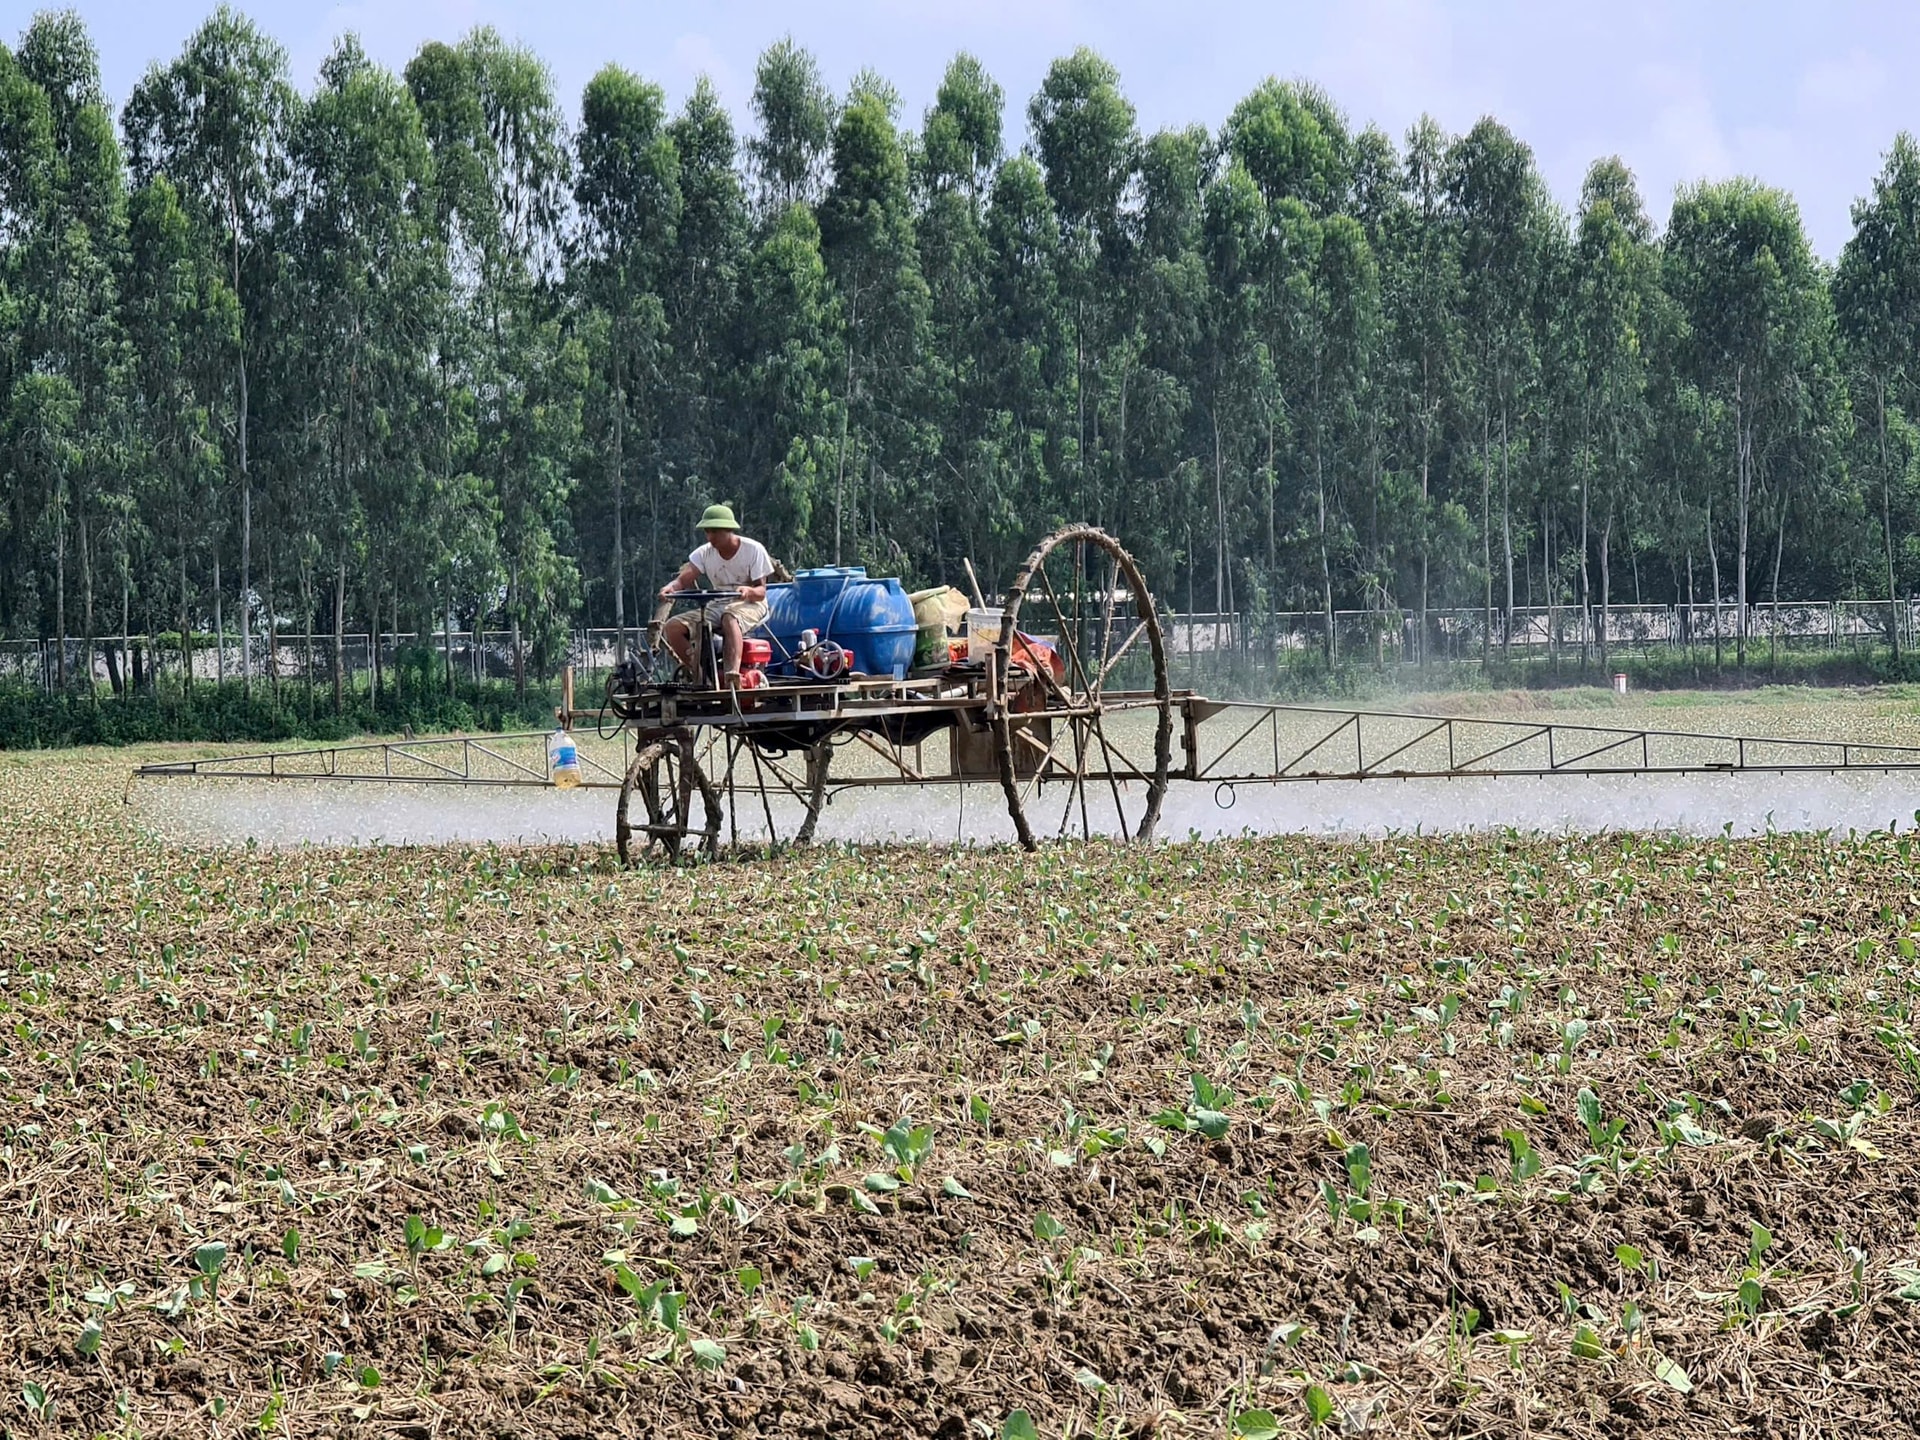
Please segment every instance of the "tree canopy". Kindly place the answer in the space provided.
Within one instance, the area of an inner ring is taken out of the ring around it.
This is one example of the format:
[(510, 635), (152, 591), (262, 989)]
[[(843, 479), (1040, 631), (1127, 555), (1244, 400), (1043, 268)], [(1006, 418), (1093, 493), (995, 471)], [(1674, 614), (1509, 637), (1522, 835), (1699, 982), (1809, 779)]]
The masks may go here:
[(788, 564), (861, 563), (917, 582), (1003, 574), (1041, 531), (1072, 517), (1119, 530), (1169, 604), (1187, 612), (1368, 611), (1423, 653), (1433, 609), (1479, 610), (1489, 651), (1517, 608), (1689, 600), (1738, 606), (1791, 597), (1900, 599), (1920, 580), (1920, 150), (1895, 136), (1836, 267), (1813, 256), (1791, 197), (1750, 177), (1686, 187), (1659, 224), (1621, 159), (1596, 160), (1571, 214), (1555, 204), (1523, 139), (1489, 116), (1457, 136), (1425, 118), (1398, 139), (1353, 121), (1309, 82), (1265, 80), (1220, 125), (1143, 133), (1118, 71), (1087, 48), (1055, 60), (1014, 126), (1005, 93), (975, 56), (956, 55), (924, 116), (907, 118), (885, 77), (863, 72), (839, 95), (793, 37), (761, 56), (748, 113), (735, 121), (704, 81), (677, 106), (647, 78), (610, 63), (571, 107), (537, 54), (486, 29), (425, 47), (395, 76), (346, 36), (306, 81), (270, 37), (224, 6), (111, 111), (87, 29), (71, 12), (39, 15), (0, 57), (0, 627), (14, 638), (238, 630), (245, 684), (273, 677), (262, 634), (489, 627), (510, 631), (521, 675), (551, 666), (570, 625), (632, 626), (705, 502), (727, 499)]

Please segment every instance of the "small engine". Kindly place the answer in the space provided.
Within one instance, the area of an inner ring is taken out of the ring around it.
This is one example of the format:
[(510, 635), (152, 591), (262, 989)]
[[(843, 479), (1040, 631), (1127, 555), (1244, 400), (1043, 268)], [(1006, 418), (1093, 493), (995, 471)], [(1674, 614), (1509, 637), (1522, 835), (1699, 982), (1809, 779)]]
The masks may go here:
[(766, 683), (765, 668), (772, 660), (772, 649), (770, 641), (764, 638), (744, 637), (742, 641), (740, 685), (741, 689), (755, 689), (763, 687)]

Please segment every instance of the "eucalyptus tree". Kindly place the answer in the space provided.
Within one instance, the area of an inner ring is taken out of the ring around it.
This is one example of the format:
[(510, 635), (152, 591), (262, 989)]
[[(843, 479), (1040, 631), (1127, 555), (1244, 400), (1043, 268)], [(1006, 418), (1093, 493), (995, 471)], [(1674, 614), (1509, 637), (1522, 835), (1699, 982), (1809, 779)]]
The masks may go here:
[[(25, 252), (38, 229), (53, 191), (54, 159), (51, 106), (44, 91), (23, 73), (6, 45), (0, 44), (0, 444), (13, 445), (12, 417), (16, 388), (35, 374), (29, 333), (34, 329), (35, 303), (25, 272)], [(0, 621), (10, 632), (38, 622), (38, 567), (34, 542), (39, 512), (28, 486), (13, 478), (9, 468), (9, 483), (0, 488)]]
[(426, 43), (407, 65), (403, 77), (417, 109), (431, 162), (422, 205), (425, 231), (443, 259), (447, 292), (430, 349), (437, 382), (438, 434), (431, 481), (433, 546), (429, 565), (443, 623), (443, 669), (449, 690), (456, 684), (452, 648), (458, 610), (479, 630), (495, 599), (499, 576), (498, 495), (478, 456), (478, 376), (483, 354), (491, 350), (493, 333), (485, 321), (486, 260), (498, 237), (492, 171), (493, 143), (481, 94), (475, 48), (436, 42)]
[(834, 373), (832, 348), (839, 343), (833, 300), (817, 222), (807, 206), (795, 203), (766, 232), (747, 265), (740, 329), (745, 364), (738, 381), (741, 400), (736, 428), (740, 468), (750, 487), (741, 496), (757, 531), (779, 555), (792, 559), (819, 548), (813, 529), (828, 474), (832, 474), (842, 445), (835, 442), (838, 423), (832, 392)]
[(1377, 303), (1377, 280), (1361, 281), (1346, 263), (1357, 259), (1351, 241), (1367, 248), (1358, 227), (1336, 240), (1330, 274), (1320, 271), (1327, 238), (1324, 223), (1347, 208), (1352, 191), (1352, 144), (1344, 120), (1324, 93), (1309, 85), (1268, 79), (1234, 108), (1223, 130), (1224, 149), (1260, 189), (1265, 228), (1255, 248), (1254, 331), (1265, 361), (1262, 394), (1267, 555), (1263, 588), (1276, 597), (1281, 578), (1277, 543), (1278, 441), (1290, 439), (1298, 451), (1290, 468), (1301, 477), (1300, 498), (1311, 493), (1309, 526), (1315, 537), (1327, 657), (1333, 654), (1332, 556), (1335, 544), (1326, 455), (1333, 427), (1327, 407), (1351, 402), (1350, 394), (1338, 403), (1328, 391), (1329, 363), (1349, 378), (1367, 363), (1340, 343), (1356, 325), (1371, 341), (1374, 325), (1356, 315), (1337, 315), (1332, 307), (1350, 304), (1372, 310)]
[(1911, 532), (1914, 518), (1911, 495), (1904, 479), (1913, 463), (1912, 422), (1920, 413), (1920, 375), (1914, 371), (1912, 358), (1920, 348), (1920, 145), (1904, 130), (1895, 138), (1869, 196), (1855, 202), (1852, 212), (1854, 232), (1843, 250), (1832, 284), (1838, 321), (1870, 415), (1874, 445), (1873, 468), (1879, 479), (1881, 540), (1884, 554), (1889, 638), (1896, 660), (1899, 652), (1897, 548), (1894, 496), (1901, 494), (1901, 531)]
[[(331, 546), (335, 568), (336, 704), (339, 700), (339, 648), (348, 576), (355, 560), (363, 565), (368, 620), (377, 635), (386, 601), (397, 632), (401, 604), (420, 605), (418, 555), (430, 551), (426, 474), (438, 427), (429, 350), (445, 285), (442, 253), (431, 243), (424, 205), (431, 160), (418, 108), (400, 80), (371, 61), (351, 36), (339, 42), (322, 67), (319, 84), (295, 126), (291, 149), (298, 178), (293, 235), (312, 342), (310, 382), (327, 400), (320, 415), (339, 488)], [(382, 667), (377, 643), (373, 659), (377, 699)]]
[[(205, 235), (172, 182), (160, 173), (133, 192), (129, 207), (129, 261), (122, 290), (123, 316), (133, 355), (129, 400), (142, 440), (142, 462), (149, 475), (147, 524), (157, 539), (165, 535), (184, 690), (192, 685), (191, 637), (195, 626), (195, 573), (212, 539), (205, 521), (217, 498), (222, 465), (220, 432), (214, 406), (220, 392), (199, 369), (225, 366), (226, 340), (239, 325), (239, 299), (228, 285), (221, 255), (201, 243)], [(151, 630), (162, 581), (157, 566), (149, 569), (152, 590), (145, 596)]]
[[(1685, 187), (1676, 199), (1665, 239), (1663, 278), (1685, 314), (1688, 330), (1683, 363), (1700, 390), (1722, 404), (1727, 425), (1734, 511), (1737, 662), (1746, 666), (1751, 535), (1762, 461), (1769, 447), (1807, 424), (1830, 313), (1825, 287), (1803, 233), (1797, 208), (1786, 194), (1745, 178)], [(1706, 539), (1717, 572), (1718, 564), (1710, 520)]]
[(747, 154), (758, 185), (763, 217), (775, 222), (795, 203), (817, 204), (822, 194), (836, 122), (834, 102), (814, 56), (788, 36), (771, 46), (758, 58), (752, 104), (759, 131), (747, 141)]
[(1336, 464), (1360, 474), (1372, 427), (1365, 418), (1380, 323), (1379, 273), (1375, 258), (1358, 221), (1340, 213), (1320, 220), (1283, 201), (1292, 212), (1284, 223), (1282, 244), (1291, 251), (1287, 287), (1294, 304), (1302, 370), (1303, 426), (1314, 482), (1314, 517), (1325, 628), (1324, 649), (1329, 665), (1337, 658), (1334, 604), (1335, 557), (1343, 542)]
[(992, 379), (981, 368), (989, 263), (984, 214), (992, 175), (1001, 158), (1004, 93), (974, 57), (962, 52), (948, 65), (933, 106), (926, 112), (920, 144), (911, 159), (918, 204), (916, 236), (922, 271), (929, 290), (929, 343), (926, 350), (923, 418), (940, 435), (938, 461), (944, 476), (934, 488), (929, 509), (935, 573), (949, 573), (950, 544), (976, 480), (966, 473), (991, 413)]
[(79, 464), (80, 393), (65, 375), (33, 370), (14, 380), (5, 415), (10, 486), (16, 497), (16, 526), (35, 549), (51, 545), (56, 556), (53, 591), (56, 633), (60, 643), (57, 659), (57, 684), (65, 688), (65, 562), (72, 477)]
[(84, 27), (72, 11), (37, 15), (22, 38), (16, 64), (19, 84), (38, 91), (39, 104), (28, 98), (28, 113), (44, 119), (44, 127), (30, 122), (10, 139), (26, 146), (25, 160), (40, 172), (23, 209), (14, 269), (21, 325), (18, 341), (25, 369), (16, 398), (16, 423), (34, 438), (23, 451), (38, 462), (22, 470), (39, 478), (23, 488), (38, 509), (38, 527), (52, 551), (52, 605), (56, 650), (56, 683), (64, 689), (68, 680), (68, 595), (76, 557), (82, 607), (83, 667), (90, 692), (100, 531), (125, 512), (126, 418), (120, 406), (125, 365), (117, 289), (125, 242), (125, 185), (119, 147), (101, 89), (96, 53)]
[(1447, 156), (1449, 211), (1459, 237), (1463, 343), (1469, 357), (1478, 430), (1485, 625), (1481, 653), (1487, 659), (1493, 626), (1494, 595), (1491, 500), (1494, 448), (1498, 446), (1501, 501), (1500, 521), (1504, 585), (1502, 649), (1508, 645), (1515, 601), (1512, 487), (1514, 424), (1535, 360), (1533, 313), (1543, 230), (1550, 221), (1545, 191), (1528, 148), (1497, 122), (1485, 118), (1452, 144)]
[[(849, 444), (860, 442), (868, 464), (867, 502), (870, 521), (877, 521), (879, 464), (909, 458), (903, 431), (911, 426), (928, 317), (929, 295), (920, 270), (910, 202), (906, 153), (883, 95), (857, 90), (843, 109), (834, 132), (832, 181), (818, 211), (823, 257), (843, 309), (844, 354), (834, 486), (834, 558), (840, 564), (845, 542), (846, 490), (850, 474), (857, 482), (858, 468), (849, 466)], [(856, 409), (862, 418), (859, 433), (850, 431)]]
[[(611, 541), (608, 571), (620, 655), (624, 657), (627, 635), (625, 522), (628, 425), (637, 398), (644, 409), (638, 418), (650, 433), (657, 425), (657, 393), (667, 325), (658, 290), (668, 274), (680, 206), (678, 155), (666, 128), (664, 92), (611, 64), (591, 79), (583, 96), (581, 125), (576, 137), (575, 198), (579, 213), (577, 292), (600, 313), (605, 329), (598, 359), (606, 397), (607, 499), (611, 514)], [(648, 432), (642, 455), (657, 459), (655, 437)]]
[(1133, 226), (1130, 317), (1141, 339), (1139, 362), (1119, 425), (1122, 461), (1132, 467), (1118, 499), (1116, 524), (1152, 572), (1188, 574), (1185, 603), (1191, 608), (1194, 573), (1193, 516), (1207, 511), (1197, 454), (1205, 452), (1205, 438), (1196, 432), (1194, 396), (1202, 333), (1210, 301), (1208, 275), (1202, 246), (1205, 196), (1217, 160), (1213, 139), (1202, 126), (1155, 132), (1140, 147), (1140, 201), (1131, 218)]
[(448, 478), (471, 463), (474, 442), (470, 401), (479, 342), (486, 332), (481, 319), (485, 259), (497, 242), (497, 219), (494, 196), (493, 147), (472, 47), (428, 42), (408, 64), (403, 76), (418, 113), (431, 161), (421, 204), (425, 232), (442, 255), (449, 288), (448, 303), (439, 310), (440, 327), (431, 344), (441, 387), (440, 474)]
[[(249, 432), (251, 417), (249, 353), (259, 329), (274, 322), (266, 307), (270, 293), (257, 264), (262, 248), (270, 243), (277, 197), (287, 183), (286, 143), (299, 103), (287, 76), (285, 51), (245, 17), (223, 4), (189, 39), (180, 56), (166, 66), (153, 66), (136, 86), (121, 117), (136, 185), (163, 174), (171, 180), (209, 241), (217, 240), (226, 262), (226, 284), (239, 301), (229, 345), (231, 389), (221, 400), (239, 495), (239, 541), (243, 683), (250, 685), (253, 495)], [(217, 545), (213, 549), (216, 617), (221, 603)]]
[(1229, 476), (1244, 473), (1246, 444), (1260, 396), (1271, 393), (1272, 355), (1260, 341), (1260, 326), (1265, 307), (1261, 282), (1271, 274), (1268, 264), (1271, 242), (1268, 205), (1245, 166), (1237, 161), (1207, 187), (1204, 198), (1202, 245), (1208, 280), (1208, 306), (1202, 332), (1199, 401), (1206, 411), (1212, 460), (1214, 528), (1214, 601), (1216, 613), (1236, 608), (1234, 537), (1242, 505)]
[(749, 263), (749, 223), (745, 188), (737, 167), (737, 142), (732, 122), (709, 82), (702, 76), (667, 129), (677, 155), (680, 208), (668, 273), (660, 288), (672, 357), (664, 406), (670, 416), (660, 468), (649, 488), (649, 574), (660, 570), (673, 558), (661, 550), (661, 511), (664, 503), (675, 542), (680, 538), (681, 492), (667, 490), (671, 479), (688, 486), (739, 462), (733, 404), (746, 362), (736, 347), (742, 312), (742, 278)]
[(1071, 462), (1074, 479), (1073, 510), (1085, 514), (1089, 500), (1089, 459), (1098, 441), (1089, 431), (1089, 398), (1096, 384), (1088, 375), (1102, 351), (1108, 327), (1122, 308), (1113, 280), (1126, 237), (1120, 203), (1134, 172), (1138, 144), (1134, 108), (1120, 89), (1118, 70), (1086, 47), (1053, 62), (1028, 108), (1028, 126), (1063, 235), (1061, 288), (1072, 317), (1074, 352), (1073, 385), (1075, 428)]
[(925, 121), (921, 146), (926, 170), (937, 189), (956, 188), (964, 191), (978, 214), (1003, 153), (1004, 92), (975, 55), (962, 51), (949, 63)]
[(501, 557), (506, 573), (505, 605), (517, 691), (525, 693), (529, 629), (542, 666), (555, 657), (578, 589), (579, 573), (567, 517), (581, 416), (585, 353), (562, 325), (559, 260), (571, 169), (552, 74), (536, 55), (483, 27), (457, 46), (471, 72), (485, 130), (477, 151), (488, 197), (487, 211), (476, 216), (479, 325), (473, 383), (477, 398), (475, 470), (495, 488), (502, 520)]
[(1658, 279), (1657, 253), (1652, 249), (1652, 231), (1631, 172), (1616, 158), (1594, 162), (1584, 181), (1578, 222), (1573, 297), (1580, 362), (1582, 447), (1580, 469), (1580, 583), (1583, 610), (1590, 610), (1591, 515), (1595, 482), (1600, 486), (1598, 655), (1603, 671), (1607, 665), (1613, 535), (1636, 491), (1649, 430), (1647, 356), (1643, 338)]
[(1347, 209), (1352, 198), (1354, 143), (1343, 116), (1326, 93), (1310, 83), (1268, 78), (1234, 107), (1223, 128), (1223, 148), (1247, 170), (1270, 205), (1287, 196), (1299, 202), (1310, 214), (1320, 218)]
[(1408, 131), (1403, 159), (1403, 203), (1384, 214), (1379, 245), (1385, 313), (1395, 376), (1388, 419), (1404, 432), (1403, 450), (1419, 473), (1419, 497), (1415, 540), (1419, 558), (1418, 599), (1418, 655), (1425, 665), (1431, 638), (1430, 611), (1438, 514), (1434, 492), (1434, 468), (1444, 457), (1446, 423), (1456, 403), (1462, 358), (1459, 230), (1447, 196), (1447, 158), (1452, 144), (1434, 119), (1424, 116)]
[(1059, 479), (1066, 447), (1063, 432), (1071, 353), (1061, 301), (1061, 231), (1039, 164), (1023, 153), (1004, 160), (996, 172), (985, 222), (987, 254), (979, 353), (984, 430), (963, 462), (969, 499), (959, 523), (970, 554), (985, 563), (989, 573), (1000, 573), (1030, 537), (1036, 519), (1050, 520), (1062, 504)]

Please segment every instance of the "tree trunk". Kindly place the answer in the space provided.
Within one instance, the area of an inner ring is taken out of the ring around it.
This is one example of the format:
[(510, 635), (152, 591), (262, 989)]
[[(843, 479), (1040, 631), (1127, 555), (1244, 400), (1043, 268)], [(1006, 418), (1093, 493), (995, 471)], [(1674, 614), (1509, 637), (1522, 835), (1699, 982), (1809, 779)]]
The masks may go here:
[(1779, 522), (1776, 532), (1776, 549), (1771, 578), (1771, 609), (1770, 664), (1777, 667), (1779, 636), (1779, 584), (1788, 506), (1784, 495), (1781, 504)]
[(624, 515), (624, 455), (623, 451), (625, 399), (618, 347), (616, 342), (614, 364), (615, 369), (612, 490), (613, 498), (612, 579), (616, 636), (616, 662), (625, 662), (627, 635), (624, 587), (625, 569), (623, 519)]
[(130, 670), (128, 653), (130, 624), (130, 586), (129, 567), (123, 563), (121, 571), (121, 631), (119, 645), (121, 660), (121, 669), (118, 692), (122, 699), (129, 698), (133, 692), (132, 675)]
[(1501, 405), (1501, 437), (1503, 514), (1502, 518), (1505, 582), (1505, 621), (1502, 638), (1502, 652), (1503, 662), (1508, 659), (1515, 604), (1514, 583), (1514, 556), (1511, 530), (1510, 455), (1509, 424), (1506, 400), (1503, 394)]
[[(1580, 470), (1580, 594), (1582, 630), (1581, 663), (1583, 675), (1589, 660), (1592, 631), (1592, 615), (1590, 569), (1590, 465), (1589, 461), (1591, 436), (1589, 424), (1587, 437), (1588, 443), (1582, 450)], [(1604, 646), (1603, 640), (1601, 661), (1603, 672), (1605, 668)]]
[(377, 581), (370, 575), (367, 595), (371, 685), (370, 689), (371, 707), (376, 715), (381, 710), (383, 697), (383, 676), (379, 635), (381, 594)]
[(1267, 580), (1269, 595), (1269, 631), (1277, 629), (1279, 574), (1277, 562), (1276, 517), (1276, 490), (1274, 422), (1273, 408), (1269, 406), (1267, 416), (1267, 451), (1265, 468), (1267, 512), (1266, 518)]
[(1748, 616), (1748, 578), (1751, 486), (1753, 469), (1751, 422), (1745, 408), (1740, 380), (1736, 380), (1735, 399), (1737, 486), (1737, 561), (1736, 584), (1738, 611), (1736, 619), (1736, 664), (1743, 674), (1747, 662)]
[(1483, 406), (1482, 477), (1482, 513), (1484, 604), (1482, 650), (1481, 660), (1483, 670), (1490, 668), (1493, 621), (1493, 576), (1491, 564), (1490, 490), (1491, 480), (1491, 415)]
[(1638, 563), (1638, 547), (1632, 543), (1631, 504), (1623, 506), (1622, 520), (1623, 530), (1628, 537), (1629, 555), (1633, 579), (1635, 607), (1641, 607), (1644, 603), (1641, 581), (1641, 568)]
[(1330, 552), (1328, 532), (1327, 499), (1324, 465), (1320, 444), (1316, 436), (1315, 457), (1319, 543), (1323, 609), (1326, 627), (1324, 647), (1325, 660), (1330, 669), (1335, 660), (1337, 647), (1334, 629), (1335, 620), (1331, 585)]
[(857, 322), (858, 288), (849, 296), (849, 315), (846, 336), (847, 351), (843, 387), (843, 401), (836, 461), (834, 541), (834, 564), (839, 567), (843, 562), (843, 523), (844, 487), (854, 366), (854, 327)]
[(1599, 626), (1597, 635), (1599, 660), (1603, 678), (1607, 675), (1609, 666), (1610, 598), (1610, 540), (1614, 517), (1612, 507), (1609, 503), (1600, 535), (1600, 561), (1601, 585)]
[[(183, 671), (183, 695), (191, 693), (192, 667), (187, 569), (186, 532), (183, 518), (180, 537), (179, 563), (179, 640)], [(159, 661), (156, 653), (156, 667)]]
[(395, 663), (392, 670), (392, 681), (395, 708), (398, 712), (405, 703), (405, 668), (400, 662), (401, 651), (400, 640), (401, 629), (400, 606), (400, 586), (396, 583), (391, 590), (390, 605), (391, 633), (395, 641)]
[(1423, 669), (1428, 665), (1431, 529), (1430, 504), (1430, 439), (1423, 431), (1421, 466), (1421, 516), (1420, 591), (1419, 602), (1420, 628), (1417, 649), (1419, 663)]
[(1723, 662), (1722, 580), (1718, 561), (1717, 544), (1713, 528), (1711, 496), (1709, 496), (1706, 512), (1706, 537), (1710, 566), (1710, 579), (1713, 591), (1715, 665), (1717, 669)]
[(65, 608), (65, 578), (67, 543), (64, 496), (56, 501), (56, 592), (55, 601), (56, 623), (56, 652), (55, 677), (57, 690), (64, 695), (68, 687), (67, 676), (67, 642)]
[(1689, 546), (1687, 557), (1687, 568), (1686, 579), (1688, 603), (1686, 621), (1682, 629), (1682, 637), (1689, 651), (1689, 661), (1695, 643), (1694, 624), (1696, 609), (1695, 574), (1695, 563), (1694, 554)]
[[(1076, 358), (1075, 381), (1076, 418), (1075, 484), (1076, 496), (1076, 513), (1085, 514), (1082, 499), (1084, 493), (1087, 449), (1085, 391), (1085, 297), (1083, 289), (1076, 297), (1074, 315)], [(1082, 277), (1076, 276), (1076, 290), (1081, 290)]]
[(1888, 606), (1888, 635), (1892, 658), (1897, 673), (1900, 658), (1899, 611), (1895, 566), (1893, 533), (1891, 525), (1891, 470), (1888, 462), (1885, 378), (1877, 375), (1875, 384), (1877, 404), (1879, 455), (1882, 483), (1882, 503), (1883, 535), (1885, 550)]
[(520, 610), (521, 606), (519, 566), (517, 559), (510, 567), (509, 597), (512, 651), (516, 696), (524, 701), (526, 690), (526, 676)]
[(95, 637), (94, 593), (91, 538), (86, 509), (82, 505), (79, 516), (79, 540), (82, 571), (82, 611), (83, 647), (80, 671), (89, 699), (97, 699), (94, 682), (93, 665)]
[[(249, 399), (244, 304), (240, 304), (236, 351), (238, 462), (241, 496), (241, 541), (240, 626), (243, 692), (250, 694), (250, 624), (249, 613), (252, 503), (249, 452)], [(237, 200), (229, 184), (231, 235), (231, 261), (233, 292), (237, 301), (241, 295), (240, 228)]]
[(1559, 648), (1557, 593), (1554, 581), (1552, 542), (1552, 509), (1550, 501), (1543, 498), (1541, 520), (1543, 586), (1547, 616), (1547, 647), (1550, 667), (1557, 676)]
[(332, 664), (332, 681), (335, 715), (344, 714), (344, 639), (346, 564), (344, 551), (337, 559), (334, 593), (334, 638)]
[(225, 678), (224, 631), (222, 581), (217, 539), (213, 559), (213, 583), (215, 659), (216, 685), (223, 685)]
[(1226, 525), (1224, 507), (1223, 450), (1222, 439), (1216, 409), (1209, 412), (1212, 424), (1215, 471), (1214, 495), (1216, 514), (1216, 546), (1215, 646), (1216, 656), (1220, 648), (1222, 617), (1225, 611), (1226, 577)]
[(314, 679), (313, 632), (317, 616), (314, 594), (311, 560), (303, 554), (300, 569), (301, 614), (305, 633), (303, 651), (303, 664), (307, 711), (311, 717)]

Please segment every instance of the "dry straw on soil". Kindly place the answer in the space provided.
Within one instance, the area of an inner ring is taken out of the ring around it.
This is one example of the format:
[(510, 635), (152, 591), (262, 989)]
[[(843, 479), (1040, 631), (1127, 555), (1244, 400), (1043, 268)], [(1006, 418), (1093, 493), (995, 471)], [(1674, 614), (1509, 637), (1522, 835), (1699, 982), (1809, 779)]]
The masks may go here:
[(605, 850), (192, 852), (164, 849), (123, 818), (121, 759), (0, 765), (3, 1139), (0, 1209), (0, 1420), (14, 1435), (987, 1435), (1103, 1435), (1477, 1435), (1887, 1435), (1920, 1426), (1920, 1195), (1915, 1166), (1915, 869), (1906, 839), (1265, 842), (1041, 853), (829, 852), (663, 873), (618, 873)]

